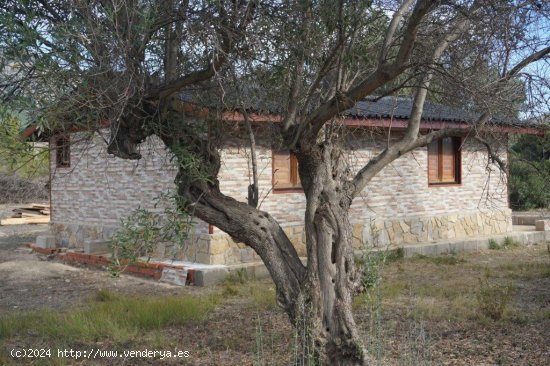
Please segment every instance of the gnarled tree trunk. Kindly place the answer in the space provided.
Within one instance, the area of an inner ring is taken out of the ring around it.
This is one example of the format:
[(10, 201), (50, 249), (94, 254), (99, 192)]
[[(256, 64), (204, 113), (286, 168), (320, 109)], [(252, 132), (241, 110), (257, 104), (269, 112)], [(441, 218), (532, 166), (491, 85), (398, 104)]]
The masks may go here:
[(308, 253), (308, 296), (312, 310), (305, 315), (311, 317), (312, 336), (319, 351), (320, 360), (323, 364), (338, 365), (366, 365), (367, 355), (358, 334), (352, 311), (352, 297), (358, 282), (356, 275), (352, 247), (352, 230), (349, 220), (349, 209), (351, 202), (351, 194), (345, 175), (347, 167), (337, 146), (331, 142), (326, 142), (304, 149), (298, 156), (300, 164), (300, 172), (307, 200), (305, 223)]
[[(302, 263), (293, 245), (276, 220), (267, 213), (223, 194), (220, 190), (217, 177), (220, 166), (220, 155), (216, 148), (210, 145), (209, 140), (186, 129), (185, 124), (180, 124), (176, 130), (171, 122), (166, 121), (168, 134), (160, 130), (155, 132), (175, 156), (179, 169), (175, 182), (182, 207), (200, 219), (221, 229), (237, 241), (243, 242), (255, 250), (265, 264), (276, 286), (277, 300), (288, 315), (300, 336), (303, 360), (310, 360), (327, 365), (366, 365), (366, 354), (358, 335), (352, 312), (352, 295), (357, 282), (352, 249), (352, 231), (348, 216), (352, 193), (346, 176), (347, 168), (337, 145), (330, 142), (314, 144), (297, 152), (300, 168), (300, 176), (307, 199), (305, 222), (308, 257), (307, 267)], [(133, 156), (136, 143), (114, 144), (110, 145), (114, 152), (118, 146), (124, 156)], [(190, 156), (197, 160), (193, 165), (184, 160)], [(134, 134), (142, 140), (144, 134)]]
[[(305, 222), (308, 256), (307, 268), (303, 266), (294, 247), (280, 226), (269, 214), (222, 194), (216, 178), (217, 170), (211, 172), (211, 178), (206, 180), (188, 180), (189, 172), (181, 167), (176, 182), (180, 195), (192, 202), (194, 214), (199, 218), (220, 228), (236, 240), (246, 243), (261, 257), (272, 277), (277, 289), (277, 298), (302, 338), (302, 358), (313, 358), (318, 362), (329, 365), (365, 365), (366, 354), (358, 335), (352, 312), (352, 294), (356, 281), (352, 247), (352, 231), (348, 216), (351, 199), (344, 175), (346, 166), (334, 144), (324, 143), (298, 154), (301, 179), (307, 199)], [(204, 163), (219, 167), (219, 156), (217, 151), (202, 147), (202, 156), (209, 151)], [(174, 140), (172, 136), (163, 140), (175, 153), (182, 143), (189, 149), (190, 141)]]

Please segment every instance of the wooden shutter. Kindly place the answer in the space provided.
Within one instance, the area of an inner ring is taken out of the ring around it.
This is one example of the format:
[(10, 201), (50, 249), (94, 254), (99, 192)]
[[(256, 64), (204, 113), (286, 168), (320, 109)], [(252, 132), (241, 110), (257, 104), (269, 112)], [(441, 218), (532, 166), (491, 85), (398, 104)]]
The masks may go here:
[(441, 140), (442, 147), (441, 160), (440, 164), (441, 168), (441, 182), (448, 183), (456, 183), (456, 165), (455, 150), (454, 141), (452, 137), (448, 137)]
[(440, 182), (439, 173), (439, 158), (438, 160), (439, 152), (439, 141), (437, 140), (431, 142), (428, 146), (428, 183), (436, 183)]
[(298, 171), (298, 161), (295, 155), (291, 155), (291, 159), (290, 163), (291, 169), (291, 181), (294, 187), (301, 187), (301, 183)]
[(287, 152), (273, 152), (273, 186), (275, 189), (282, 188), (293, 188), (291, 170), (291, 155)]

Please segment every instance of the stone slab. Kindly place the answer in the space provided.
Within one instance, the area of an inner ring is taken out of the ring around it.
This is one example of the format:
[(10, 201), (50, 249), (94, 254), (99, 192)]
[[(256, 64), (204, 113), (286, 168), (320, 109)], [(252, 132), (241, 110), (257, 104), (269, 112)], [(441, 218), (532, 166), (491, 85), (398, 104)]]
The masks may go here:
[(160, 282), (168, 283), (180, 286), (185, 286), (187, 278), (187, 270), (182, 268), (181, 269), (177, 268), (164, 268), (161, 275)]
[(196, 286), (210, 286), (214, 285), (219, 284), (224, 281), (229, 274), (229, 270), (226, 268), (218, 268), (214, 269), (207, 269), (195, 270), (194, 281)]
[(546, 219), (542, 220), (536, 220), (535, 222), (535, 226), (537, 231), (549, 231), (550, 229), (550, 219)]
[(222, 283), (229, 275), (245, 270), (247, 278), (253, 278), (257, 279), (266, 278), (270, 276), (269, 272), (263, 263), (259, 262), (249, 263), (220, 267), (208, 268), (204, 266), (200, 268), (195, 268), (194, 282), (196, 286), (210, 286)]
[[(522, 245), (527, 245), (542, 242), (546, 240), (550, 240), (550, 231), (516, 231), (504, 234), (481, 237), (450, 240), (403, 246), (402, 248), (405, 257), (412, 257), (416, 255), (437, 255), (447, 253), (484, 250), (489, 248), (489, 240), (494, 239), (501, 245), (507, 237), (512, 239)], [(395, 250), (397, 248), (374, 248), (373, 251)], [(360, 256), (364, 253), (360, 250), (354, 252), (356, 256)]]
[(110, 247), (109, 246), (110, 242), (109, 241), (101, 240), (84, 240), (83, 246), (84, 252), (84, 253), (88, 254), (107, 253), (111, 251)]
[(53, 235), (38, 235), (36, 239), (36, 243), (35, 243), (37, 247), (48, 249), (53, 249), (57, 247), (56, 244), (56, 237)]

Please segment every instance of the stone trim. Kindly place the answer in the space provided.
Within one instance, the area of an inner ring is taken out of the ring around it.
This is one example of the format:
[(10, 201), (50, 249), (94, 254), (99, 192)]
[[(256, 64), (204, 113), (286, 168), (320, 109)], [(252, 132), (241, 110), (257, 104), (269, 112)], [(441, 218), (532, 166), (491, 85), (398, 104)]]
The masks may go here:
[[(363, 222), (357, 222), (353, 224), (354, 249), (360, 249), (366, 246), (377, 248), (390, 248), (434, 242), (442, 240), (466, 238), (479, 235), (494, 235), (508, 233), (512, 231), (511, 209), (479, 212), (466, 212), (459, 214), (428, 216), (413, 216), (402, 218), (376, 218)], [(198, 233), (191, 235), (190, 242), (185, 245), (181, 249), (170, 243), (160, 243), (153, 257), (163, 257), (214, 265), (230, 265), (242, 263), (259, 262), (260, 258), (251, 248), (242, 243), (236, 242), (228, 235), (218, 230), (213, 234)], [(52, 228), (59, 240), (58, 245), (64, 247), (82, 247), (84, 242), (88, 240), (109, 240), (117, 227), (89, 225), (61, 224), (52, 224)], [(283, 229), (296, 248), (300, 256), (306, 256), (305, 233), (303, 226), (291, 226)]]

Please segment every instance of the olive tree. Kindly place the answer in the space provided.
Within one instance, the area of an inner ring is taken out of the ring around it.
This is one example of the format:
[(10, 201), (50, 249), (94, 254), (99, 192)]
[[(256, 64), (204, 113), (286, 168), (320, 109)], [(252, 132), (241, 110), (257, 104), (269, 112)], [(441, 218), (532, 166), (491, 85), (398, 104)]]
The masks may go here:
[[(399, 0), (350, 1), (200, 0), (118, 0), (28, 1), (7, 0), (0, 5), (1, 61), (14, 70), (0, 82), (4, 102), (33, 111), (40, 129), (61, 129), (80, 125), (91, 131), (110, 125), (108, 151), (124, 159), (140, 159), (138, 144), (155, 134), (174, 156), (178, 169), (176, 181), (180, 207), (251, 247), (262, 258), (276, 286), (278, 302), (295, 325), (302, 325), (315, 362), (338, 365), (366, 365), (369, 357), (358, 334), (352, 310), (352, 297), (360, 287), (360, 272), (354, 264), (349, 207), (376, 174), (399, 157), (438, 138), (465, 132), (446, 129), (421, 134), (420, 123), (426, 98), (451, 101), (476, 113), (470, 134), (490, 147), (482, 132), (496, 115), (512, 116), (528, 95), (523, 87), (528, 74), (530, 90), (536, 90), (548, 61), (548, 4), (532, 1), (475, 0), (471, 1)], [(308, 264), (303, 264), (291, 242), (275, 218), (257, 207), (257, 197), (243, 203), (221, 192), (217, 175), (222, 163), (219, 152), (220, 110), (237, 108), (246, 123), (251, 98), (263, 98), (280, 119), (276, 130), (283, 145), (297, 157), (306, 205), (304, 220)], [(341, 136), (334, 127), (341, 113), (369, 95), (405, 93), (414, 99), (406, 131), (357, 171), (352, 172), (345, 159)], [(204, 108), (188, 114), (181, 99), (193, 94), (207, 96), (215, 90), (237, 96), (232, 101), (209, 99)], [(259, 86), (262, 96), (255, 96), (244, 86), (252, 80)]]

